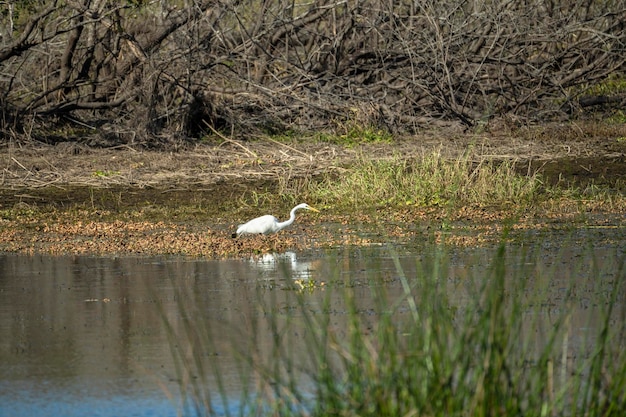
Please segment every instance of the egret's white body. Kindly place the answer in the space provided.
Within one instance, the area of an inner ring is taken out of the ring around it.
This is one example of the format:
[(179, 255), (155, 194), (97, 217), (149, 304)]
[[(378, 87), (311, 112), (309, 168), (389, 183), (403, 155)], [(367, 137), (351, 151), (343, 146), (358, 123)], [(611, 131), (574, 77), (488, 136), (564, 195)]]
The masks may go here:
[(300, 209), (310, 210), (318, 213), (319, 211), (305, 203), (303, 203), (296, 206), (291, 210), (289, 219), (281, 223), (274, 215), (264, 215), (251, 220), (244, 224), (239, 225), (237, 231), (231, 236), (238, 237), (245, 234), (268, 234), (275, 233), (290, 225), (294, 222), (296, 216), (295, 215), (296, 211)]

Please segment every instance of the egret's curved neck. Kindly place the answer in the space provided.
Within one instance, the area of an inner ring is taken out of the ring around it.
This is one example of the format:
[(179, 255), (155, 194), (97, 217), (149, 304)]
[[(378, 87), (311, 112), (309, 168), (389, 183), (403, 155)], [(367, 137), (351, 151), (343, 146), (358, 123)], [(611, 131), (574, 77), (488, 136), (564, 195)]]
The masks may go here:
[(291, 210), (289, 219), (283, 222), (279, 222), (277, 225), (279, 230), (284, 228), (292, 224), (295, 220), (296, 216), (295, 214), (299, 207), (296, 207)]

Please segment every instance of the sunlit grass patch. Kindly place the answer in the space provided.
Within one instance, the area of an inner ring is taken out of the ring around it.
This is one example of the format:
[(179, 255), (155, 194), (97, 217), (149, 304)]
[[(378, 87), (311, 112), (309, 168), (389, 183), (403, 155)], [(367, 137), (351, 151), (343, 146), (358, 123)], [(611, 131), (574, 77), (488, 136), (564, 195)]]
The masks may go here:
[(532, 204), (541, 193), (542, 183), (540, 175), (519, 175), (515, 169), (514, 162), (505, 161), (491, 162), (485, 160), (475, 161), (466, 155), (454, 160), (447, 160), (438, 153), (432, 153), (415, 160), (407, 160), (396, 158), (385, 160), (363, 159), (347, 169), (340, 177), (329, 178), (313, 187), (312, 195), (328, 204), (353, 207), (364, 205), (376, 207), (387, 205), (448, 206), (458, 206), (464, 204), (495, 205)]

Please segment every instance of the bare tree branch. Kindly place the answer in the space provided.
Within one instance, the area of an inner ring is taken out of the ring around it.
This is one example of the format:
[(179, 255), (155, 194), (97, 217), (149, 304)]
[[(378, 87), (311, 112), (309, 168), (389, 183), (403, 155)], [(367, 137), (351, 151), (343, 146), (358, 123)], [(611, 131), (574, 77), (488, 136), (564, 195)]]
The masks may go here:
[(31, 40), (30, 37), (34, 29), (48, 16), (55, 11), (57, 5), (57, 1), (54, 2), (38, 14), (32, 17), (25, 26), (20, 37), (17, 40), (7, 47), (0, 50), (0, 62), (4, 61), (14, 56), (17, 56), (29, 49), (36, 43)]
[(380, 2), (372, 0), (316, 0), (306, 3), (283, 0), (245, 2), (238, 0), (185, 0), (185, 7), (176, 7), (165, 2), (117, 2), (110, 0), (43, 0), (40, 10), (15, 29), (20, 36), (0, 49), (0, 94), (4, 113), (0, 121), (0, 129), (19, 127), (26, 119), (38, 116), (42, 127), (82, 119), (93, 125), (123, 126), (147, 142), (157, 137), (192, 138), (223, 129), (253, 134), (259, 131), (344, 129), (348, 126), (371, 126), (407, 133), (426, 125), (459, 124), (468, 127), (506, 114), (529, 120), (549, 117), (570, 117), (590, 106), (621, 106), (623, 90), (611, 95), (590, 93), (586, 89), (610, 79), (626, 77), (626, 0), (604, 2), (589, 0), (540, 2), (507, 0), (502, 2), (435, 0)]

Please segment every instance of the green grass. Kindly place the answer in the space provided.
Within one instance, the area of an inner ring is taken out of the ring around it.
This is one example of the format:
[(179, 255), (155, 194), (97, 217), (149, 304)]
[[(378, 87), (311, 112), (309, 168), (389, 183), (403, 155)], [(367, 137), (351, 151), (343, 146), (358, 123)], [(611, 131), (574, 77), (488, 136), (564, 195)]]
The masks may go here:
[(542, 190), (542, 182), (539, 175), (526, 176), (518, 174), (515, 169), (514, 163), (506, 161), (500, 162), (474, 161), (468, 156), (462, 156), (455, 160), (447, 160), (436, 152), (411, 161), (395, 158), (387, 160), (373, 160), (365, 159), (358, 162), (338, 178), (328, 178), (312, 187), (311, 193), (315, 199), (330, 204), (351, 207), (364, 205), (372, 207), (409, 205), (424, 206), (447, 206), (458, 207), (465, 204), (492, 205), (520, 205), (527, 206), (536, 201)]
[(280, 181), (275, 190), (260, 193), (250, 192), (240, 197), (238, 205), (256, 207), (261, 205), (277, 209), (285, 209), (302, 201), (343, 212), (357, 210), (366, 211), (383, 207), (399, 207), (406, 206), (459, 208), (464, 205), (526, 208), (531, 206), (547, 194), (540, 174), (528, 175), (519, 174), (513, 161), (500, 161), (474, 160), (466, 154), (452, 161), (435, 152), (412, 160), (396, 157), (378, 160), (365, 157), (361, 158), (338, 175), (327, 175), (322, 178), (293, 179), (289, 182)]
[[(300, 287), (284, 288), (263, 285), (254, 301), (259, 313), (247, 318), (248, 343), (232, 345), (240, 360), (243, 414), (266, 416), (551, 416), (621, 416), (626, 410), (626, 359), (624, 317), (624, 256), (608, 267), (605, 259), (581, 266), (604, 278), (592, 288), (601, 317), (586, 329), (587, 338), (574, 349), (569, 341), (573, 326), (584, 327), (589, 324), (573, 322), (571, 306), (584, 300), (575, 282), (556, 308), (545, 294), (559, 265), (539, 275), (534, 265), (542, 252), (509, 254), (505, 244), (494, 250), (491, 263), (485, 275), (470, 277), (456, 290), (466, 293), (467, 301), (459, 303), (448, 287), (447, 255), (443, 249), (417, 259), (415, 276), (405, 274), (397, 254), (390, 247), (389, 254), (396, 266), (394, 279), (373, 267), (367, 283), (357, 284), (338, 269), (331, 271), (324, 290), (301, 291)], [(214, 324), (201, 320), (203, 306), (193, 302), (199, 296), (184, 288), (179, 299), (180, 326), (166, 320), (183, 395), (189, 400), (187, 409), (191, 415), (213, 415), (216, 401), (229, 401), (223, 384), (211, 393), (206, 387), (208, 375), (221, 375), (219, 357), (206, 354), (228, 339), (228, 332), (213, 333)], [(539, 310), (549, 309), (549, 325), (541, 324)], [(371, 300), (364, 309), (360, 300), (368, 294)], [(523, 261), (512, 269), (509, 262), (516, 258)], [(315, 291), (324, 291), (322, 296), (312, 297)], [(237, 326), (232, 326), (230, 332), (237, 332)]]

